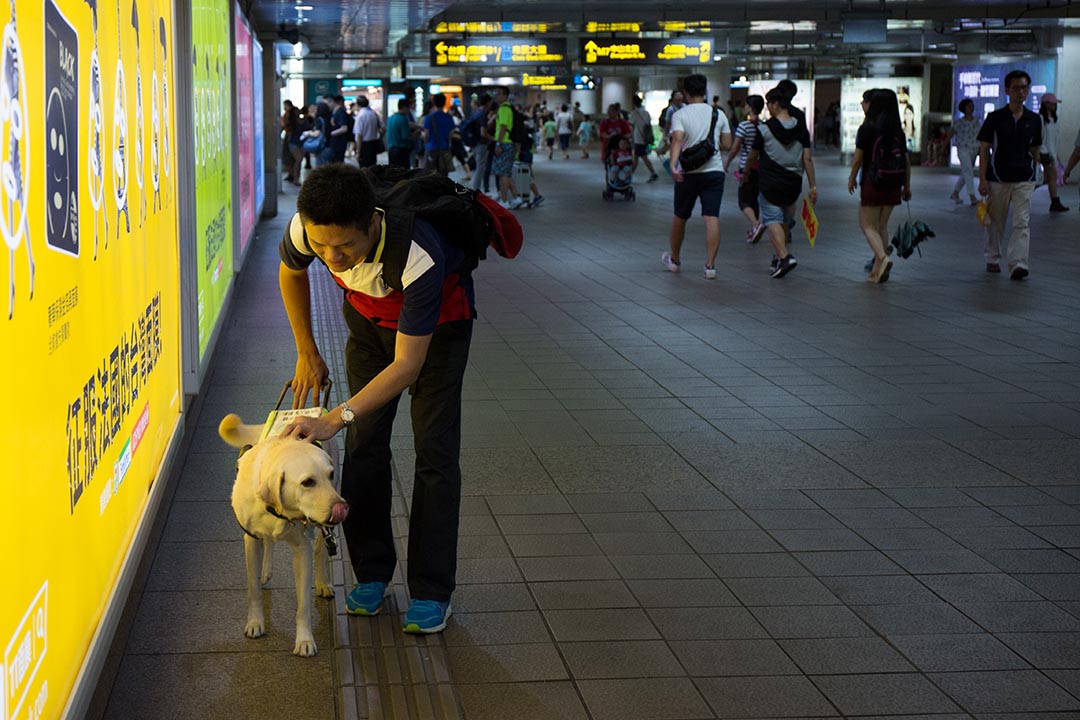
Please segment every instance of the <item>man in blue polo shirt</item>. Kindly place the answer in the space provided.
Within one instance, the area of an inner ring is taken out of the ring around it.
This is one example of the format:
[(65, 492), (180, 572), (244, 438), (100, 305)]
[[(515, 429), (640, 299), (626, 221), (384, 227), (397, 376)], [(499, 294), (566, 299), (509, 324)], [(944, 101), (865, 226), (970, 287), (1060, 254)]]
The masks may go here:
[(382, 282), (382, 257), (388, 241), (386, 214), (375, 206), (375, 194), (365, 174), (349, 164), (319, 166), (305, 180), (297, 200), (297, 213), (290, 221), (280, 245), (279, 284), (299, 355), (293, 382), (294, 407), (304, 407), (309, 392), (317, 393), (329, 372), (313, 336), (307, 267), (318, 258), (345, 291), (343, 311), (350, 333), (345, 352), (350, 398), (319, 419), (307, 418), (293, 424), (284, 433), (312, 441), (326, 439), (347, 427), (342, 493), (352, 508), (344, 533), (357, 582), (345, 601), (350, 614), (377, 615), (397, 564), (391, 520), (392, 483), (390, 437), (401, 392), (411, 387), (411, 414), (416, 460), (409, 538), (407, 579), (411, 602), (403, 621), (405, 632), (430, 633), (445, 629), (455, 584), (461, 477), (460, 466), (461, 392), (475, 314), (471, 275), (458, 273), (465, 256), (461, 249), (448, 245), (433, 226), (416, 218), (399, 292)]
[(425, 144), (426, 168), (434, 169), (444, 176), (449, 174), (453, 169), (453, 158), (451, 150), (451, 134), (455, 129), (454, 119), (444, 110), (447, 100), (445, 94), (439, 93), (432, 97), (433, 109), (423, 120)]
[(990, 224), (986, 231), (984, 252), (987, 272), (1000, 273), (1001, 245), (1004, 236), (1006, 220), (1011, 206), (1013, 216), (1012, 230), (1008, 250), (1008, 266), (1011, 279), (1022, 280), (1029, 275), (1028, 262), (1030, 235), (1029, 222), (1031, 196), (1034, 190), (1042, 140), (1041, 116), (1023, 106), (1029, 94), (1031, 79), (1025, 71), (1015, 70), (1005, 75), (1004, 86), (1010, 101), (1006, 106), (988, 114), (977, 136), (980, 146), (980, 180), (978, 190), (987, 200)]

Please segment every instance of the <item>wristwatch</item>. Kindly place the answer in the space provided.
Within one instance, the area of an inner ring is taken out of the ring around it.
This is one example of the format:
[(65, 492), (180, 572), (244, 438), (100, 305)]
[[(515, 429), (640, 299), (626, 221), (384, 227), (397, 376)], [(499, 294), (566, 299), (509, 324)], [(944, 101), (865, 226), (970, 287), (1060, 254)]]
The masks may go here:
[(343, 403), (340, 407), (340, 413), (341, 419), (344, 425), (347, 426), (351, 425), (356, 419), (355, 413), (347, 403)]

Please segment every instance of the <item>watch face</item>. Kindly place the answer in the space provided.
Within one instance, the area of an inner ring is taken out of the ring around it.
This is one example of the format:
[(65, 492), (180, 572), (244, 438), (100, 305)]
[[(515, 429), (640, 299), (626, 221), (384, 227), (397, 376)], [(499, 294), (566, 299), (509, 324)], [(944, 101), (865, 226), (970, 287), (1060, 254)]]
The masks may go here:
[(341, 407), (341, 417), (343, 422), (347, 425), (352, 423), (355, 419), (355, 415), (352, 409), (348, 405), (344, 404)]

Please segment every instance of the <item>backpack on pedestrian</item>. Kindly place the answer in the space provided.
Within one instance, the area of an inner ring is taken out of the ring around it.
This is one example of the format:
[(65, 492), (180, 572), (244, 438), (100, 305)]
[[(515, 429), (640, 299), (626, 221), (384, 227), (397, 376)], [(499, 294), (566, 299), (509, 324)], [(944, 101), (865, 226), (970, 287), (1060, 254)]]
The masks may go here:
[(523, 240), (523, 231), (515, 216), (491, 198), (437, 173), (427, 169), (410, 170), (386, 166), (375, 166), (363, 169), (375, 192), (376, 206), (386, 211), (387, 239), (382, 255), (382, 280), (391, 289), (403, 290), (402, 278), (412, 241), (412, 229), (414, 218), (420, 218), (431, 224), (450, 245), (461, 249), (466, 255), (459, 272), (466, 276), (485, 258), (489, 247), (503, 258), (514, 258), (520, 250)]
[(880, 135), (874, 140), (869, 160), (868, 177), (874, 186), (880, 188), (899, 188), (904, 186), (906, 175), (906, 147), (898, 138), (886, 135)]
[(528, 123), (528, 118), (520, 111), (515, 107), (512, 106), (513, 114), (513, 123), (509, 135), (510, 142), (520, 147), (529, 137), (531, 133)]

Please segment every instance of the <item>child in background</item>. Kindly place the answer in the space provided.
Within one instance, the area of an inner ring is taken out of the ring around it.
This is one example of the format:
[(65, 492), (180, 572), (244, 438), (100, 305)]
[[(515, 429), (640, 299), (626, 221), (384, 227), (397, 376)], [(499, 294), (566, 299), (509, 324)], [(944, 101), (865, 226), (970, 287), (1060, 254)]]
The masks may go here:
[(548, 115), (546, 120), (543, 125), (543, 132), (546, 145), (548, 149), (548, 156), (549, 160), (553, 159), (553, 154), (555, 139), (557, 132), (557, 125), (552, 116)]
[[(541, 204), (544, 198), (540, 193), (532, 171), (533, 159), (533, 142), (531, 133), (528, 138), (521, 143), (517, 159), (514, 163), (514, 179), (516, 187), (524, 189), (528, 184), (528, 191), (520, 191), (521, 207), (535, 208)], [(530, 191), (533, 196), (530, 200)]]
[(626, 136), (620, 138), (617, 148), (613, 151), (609, 171), (610, 180), (612, 185), (625, 185), (630, 184), (633, 170), (633, 150), (630, 141)]
[(577, 134), (581, 151), (581, 156), (584, 160), (589, 158), (588, 147), (592, 139), (594, 132), (594, 127), (587, 114), (585, 114), (577, 129)]

